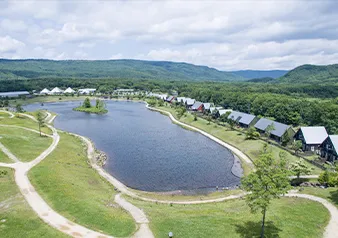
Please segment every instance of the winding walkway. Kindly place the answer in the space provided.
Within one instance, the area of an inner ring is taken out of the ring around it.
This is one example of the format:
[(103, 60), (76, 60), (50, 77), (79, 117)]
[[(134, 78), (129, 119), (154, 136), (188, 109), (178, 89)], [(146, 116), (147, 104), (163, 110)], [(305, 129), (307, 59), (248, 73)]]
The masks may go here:
[(0, 112), (6, 113), (10, 115), (9, 119), (10, 118), (14, 118), (15, 115), (11, 112), (9, 111), (4, 110), (0, 110)]
[[(0, 166), (9, 167), (15, 169), (15, 180), (21, 192), (29, 204), (42, 220), (62, 232), (74, 237), (95, 237), (99, 238), (110, 237), (77, 224), (70, 221), (53, 210), (39, 195), (31, 184), (27, 176), (29, 170), (48, 156), (57, 146), (60, 138), (55, 128), (50, 125), (46, 125), (54, 132), (52, 136), (53, 140), (52, 144), (41, 154), (35, 160), (26, 163), (18, 162), (10, 164), (0, 162)], [(115, 196), (115, 202), (130, 213), (139, 226), (138, 231), (132, 236), (135, 238), (152, 238), (154, 237), (148, 225), (149, 222), (144, 212), (124, 199), (120, 194), (125, 194), (132, 197), (146, 201), (152, 202), (163, 203), (188, 204), (199, 204), (213, 202), (221, 202), (226, 200), (235, 199), (245, 196), (245, 194), (234, 195), (225, 197), (207, 200), (189, 201), (166, 201), (141, 197), (141, 196), (128, 189), (126, 186), (106, 172), (102, 168), (95, 164), (94, 159), (95, 149), (90, 140), (82, 136), (76, 135), (82, 139), (87, 145), (87, 153), (93, 167), (97, 170), (100, 175), (106, 179), (112, 184), (121, 192)], [(315, 196), (304, 194), (290, 193), (284, 196), (293, 197), (299, 197), (319, 202), (325, 206), (329, 210), (331, 217), (330, 221), (325, 230), (324, 237), (329, 238), (337, 237), (338, 231), (338, 209), (326, 200)], [(174, 122), (195, 130), (223, 145), (230, 149), (244, 160), (252, 164), (251, 160), (243, 153), (236, 148), (229, 145), (212, 136), (207, 133), (178, 121), (169, 113), (161, 110), (158, 110), (164, 113), (167, 113)], [(32, 119), (36, 121), (34, 117), (26, 114), (21, 114)], [(31, 130), (33, 129), (25, 128)]]

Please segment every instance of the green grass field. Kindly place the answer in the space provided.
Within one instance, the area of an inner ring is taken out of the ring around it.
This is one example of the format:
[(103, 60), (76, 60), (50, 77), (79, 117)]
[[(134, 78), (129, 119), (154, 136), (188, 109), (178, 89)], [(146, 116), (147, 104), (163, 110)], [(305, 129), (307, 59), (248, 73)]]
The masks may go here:
[(11, 115), (9, 114), (4, 112), (0, 112), (0, 118), (4, 117), (2, 118), (7, 118)]
[(27, 238), (48, 237), (54, 237), (58, 238), (69, 237), (56, 230), (45, 223), (34, 213), (24, 199), (16, 185), (14, 179), (14, 175), (12, 169), (4, 168), (0, 167), (0, 171), (6, 171), (8, 174), (0, 176), (0, 237), (13, 238), (23, 237)]
[(25, 162), (30, 161), (34, 159), (50, 146), (52, 142), (52, 138), (44, 136), (41, 137), (38, 133), (36, 133), (22, 129), (16, 128), (4, 127), (0, 126), (0, 138), (1, 136), (0, 142), (16, 156), (21, 161)]
[[(23, 116), (17, 116), (13, 118), (0, 118), (0, 124), (20, 126), (33, 129), (38, 131), (39, 129), (38, 123), (27, 117)], [(51, 135), (52, 133), (51, 129), (50, 129), (46, 126), (45, 126), (41, 128), (42, 132), (46, 133)]]
[(124, 237), (131, 235), (137, 229), (131, 216), (114, 202), (114, 195), (116, 194), (113, 187), (99, 176), (95, 170), (91, 168), (87, 161), (87, 155), (81, 140), (75, 137), (65, 133), (60, 133), (61, 138), (58, 147), (44, 160), (32, 169), (29, 173), (29, 177), (33, 185), (46, 202), (58, 212), (72, 221), (90, 228), (113, 236)]
[[(11, 163), (15, 162), (13, 161), (10, 159), (9, 159), (7, 155), (2, 152), (2, 150), (0, 150), (0, 162), (7, 163)], [(0, 141), (1, 143), (1, 138)]]
[[(214, 203), (198, 205), (172, 205), (148, 203), (130, 198), (128, 198), (129, 201), (145, 211), (150, 221), (150, 226), (156, 238), (164, 238), (168, 237), (168, 232), (172, 231), (175, 238), (202, 238), (206, 237), (221, 238), (225, 237), (240, 238), (259, 237), (261, 225), (261, 213), (252, 214), (243, 200), (233, 200), (220, 203)], [(282, 198), (272, 202), (267, 213), (267, 224), (265, 237), (296, 238), (314, 238), (321, 237), (330, 217), (329, 213), (324, 206), (319, 203), (299, 198)]]
[[(213, 122), (212, 121), (209, 125), (207, 120), (200, 118), (195, 122), (193, 115), (187, 112), (185, 117), (180, 118), (180, 121), (198, 128), (236, 147), (251, 158), (253, 160), (257, 159), (263, 146), (265, 142), (261, 140), (245, 140), (245, 132), (241, 132), (234, 130), (230, 130), (229, 128), (218, 125)], [(271, 145), (270, 148), (274, 156), (278, 158), (280, 151), (285, 151), (275, 146)], [(177, 119), (175, 108), (165, 107), (166, 106), (157, 108), (168, 111)], [(287, 155), (287, 159), (291, 162), (295, 162), (300, 158), (298, 158), (286, 151)], [(313, 168), (313, 174), (318, 174), (322, 172), (322, 170), (316, 167), (311, 164), (307, 163), (309, 167)], [(250, 172), (250, 168), (243, 161), (242, 166), (246, 175)]]
[(326, 188), (326, 189), (311, 187), (305, 187), (300, 193), (308, 194), (316, 196), (321, 197), (327, 200), (333, 204), (338, 208), (338, 188)]

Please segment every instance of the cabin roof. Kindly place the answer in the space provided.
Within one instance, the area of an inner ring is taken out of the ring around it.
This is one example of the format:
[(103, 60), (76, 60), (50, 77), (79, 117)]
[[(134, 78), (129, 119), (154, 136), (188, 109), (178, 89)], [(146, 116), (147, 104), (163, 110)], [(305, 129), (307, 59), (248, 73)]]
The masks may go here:
[(203, 103), (198, 101), (197, 101), (193, 104), (192, 108), (193, 110), (197, 110), (202, 104), (203, 106)]
[(275, 129), (271, 131), (271, 134), (278, 137), (282, 137), (285, 133), (285, 132), (291, 127), (285, 124), (270, 120), (271, 119), (261, 118), (255, 125), (254, 127), (260, 130), (265, 131), (268, 126), (272, 124), (273, 124)]
[(231, 119), (235, 121), (239, 120), (238, 121), (238, 122), (246, 125), (248, 125), (257, 117), (254, 115), (237, 111), (232, 111), (232, 112), (228, 117), (228, 119)]
[(301, 130), (305, 140), (306, 144), (322, 144), (324, 140), (328, 137), (328, 134), (325, 128), (326, 127), (319, 126), (317, 127), (301, 127), (300, 130)]
[(336, 152), (338, 153), (338, 135), (329, 135), (329, 137), (333, 145), (333, 147), (334, 147)]

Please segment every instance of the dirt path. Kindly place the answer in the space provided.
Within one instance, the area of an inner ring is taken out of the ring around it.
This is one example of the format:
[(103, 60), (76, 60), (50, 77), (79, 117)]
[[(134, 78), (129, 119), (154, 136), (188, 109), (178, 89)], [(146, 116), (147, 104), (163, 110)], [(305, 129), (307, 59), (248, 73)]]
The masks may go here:
[(6, 113), (10, 115), (10, 118), (14, 118), (15, 115), (11, 112), (4, 110), (0, 110), (0, 112)]

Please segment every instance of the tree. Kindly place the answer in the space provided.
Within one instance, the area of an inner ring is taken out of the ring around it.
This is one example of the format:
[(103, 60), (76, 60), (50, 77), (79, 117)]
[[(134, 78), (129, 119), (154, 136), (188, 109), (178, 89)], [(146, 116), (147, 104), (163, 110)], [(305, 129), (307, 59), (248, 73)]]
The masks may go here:
[(24, 112), (24, 109), (23, 109), (21, 104), (17, 103), (19, 104), (16, 104), (16, 112), (20, 113)]
[(228, 118), (228, 123), (232, 131), (234, 128), (236, 123), (231, 117), (229, 120)]
[(89, 98), (87, 97), (84, 101), (82, 106), (85, 108), (91, 108), (91, 103)]
[(292, 149), (293, 151), (294, 149), (296, 156), (301, 149), (302, 147), (302, 141), (298, 140), (297, 140), (293, 142), (292, 147)]
[(286, 165), (285, 155), (281, 154), (279, 160), (275, 159), (271, 151), (268, 151), (266, 144), (264, 147), (258, 159), (255, 163), (256, 170), (248, 175), (248, 176), (241, 179), (242, 188), (246, 191), (250, 192), (246, 197), (246, 201), (252, 212), (254, 213), (260, 210), (263, 216), (262, 220), (261, 237), (262, 238), (264, 237), (264, 233), (266, 212), (270, 203), (271, 199), (278, 199), (280, 196), (285, 194), (290, 189), (289, 172)]
[(159, 100), (158, 102), (158, 106), (162, 107), (164, 105), (164, 101), (163, 100)]
[(42, 136), (41, 130), (41, 126), (42, 128), (45, 124), (45, 120), (44, 122), (45, 117), (43, 113), (41, 112), (43, 111), (38, 111), (37, 115), (37, 119), (39, 128), (40, 136)]
[(195, 121), (199, 120), (197, 118), (197, 113), (195, 113), (193, 114), (194, 118), (193, 120)]
[(255, 140), (256, 139), (260, 137), (260, 133), (258, 132), (257, 132), (256, 128), (255, 128), (251, 126), (251, 128), (250, 126), (246, 132), (246, 139), (250, 140), (253, 139)]
[(208, 123), (206, 124), (210, 125), (212, 118), (209, 114), (207, 117), (207, 118)]
[(272, 131), (275, 130), (275, 127), (273, 122), (272, 124), (268, 125), (266, 129), (265, 130), (265, 134), (268, 139), (270, 136)]
[(296, 162), (291, 164), (290, 169), (297, 177), (297, 180), (299, 180), (301, 174), (307, 175), (311, 173), (312, 172), (312, 168), (310, 168), (305, 164), (304, 160), (300, 160), (300, 159)]

